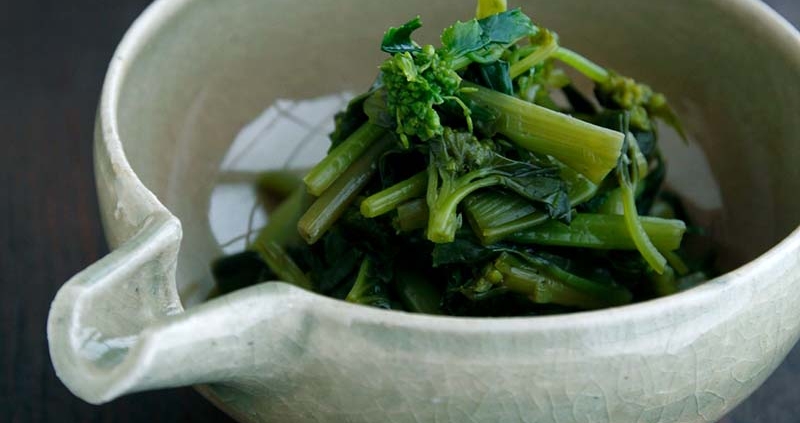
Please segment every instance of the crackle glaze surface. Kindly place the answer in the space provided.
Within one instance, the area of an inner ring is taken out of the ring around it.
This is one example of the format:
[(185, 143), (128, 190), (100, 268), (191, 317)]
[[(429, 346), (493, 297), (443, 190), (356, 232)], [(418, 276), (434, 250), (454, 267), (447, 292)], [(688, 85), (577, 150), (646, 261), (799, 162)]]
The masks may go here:
[[(437, 27), (472, 14), (472, 2), (364, 1), (159, 0), (134, 24), (112, 61), (99, 109), (95, 153), (97, 184), (107, 236), (115, 251), (65, 284), (54, 301), (48, 323), (51, 356), (60, 378), (76, 395), (99, 404), (133, 391), (197, 384), (204, 395), (244, 422), (297, 422), (714, 422), (752, 392), (776, 367), (800, 336), (800, 197), (796, 196), (800, 182), (800, 39), (795, 31), (759, 3), (743, 0), (575, 0), (515, 2), (540, 23), (558, 30), (563, 43), (627, 74), (645, 79), (666, 92), (686, 119), (687, 128), (708, 159), (723, 209), (704, 209), (703, 191), (694, 205), (710, 224), (728, 273), (699, 288), (664, 299), (605, 311), (542, 318), (466, 319), (412, 315), (350, 305), (279, 283), (265, 283), (201, 305), (211, 285), (207, 262), (223, 251), (209, 220), (209, 205), (231, 144), (243, 126), (283, 99), (310, 99), (343, 91), (358, 92), (370, 83), (381, 57), (376, 44), (384, 28), (419, 13), (429, 29), (422, 34), (432, 42)], [(279, 157), (297, 141), (285, 137), (270, 156)], [(671, 173), (693, 172), (672, 161)]]

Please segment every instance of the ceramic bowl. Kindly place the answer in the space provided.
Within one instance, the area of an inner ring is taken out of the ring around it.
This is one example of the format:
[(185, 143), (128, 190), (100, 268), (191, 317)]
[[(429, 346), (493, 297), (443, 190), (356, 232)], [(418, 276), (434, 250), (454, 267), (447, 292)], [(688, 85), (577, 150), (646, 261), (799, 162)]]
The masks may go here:
[(349, 93), (362, 91), (370, 82), (382, 57), (377, 44), (384, 29), (419, 13), (424, 19), (423, 38), (434, 41), (438, 27), (474, 14), (473, 1), (304, 0), (157, 0), (133, 25), (112, 59), (99, 108), (95, 145), (96, 181), (106, 235), (113, 252), (66, 283), (54, 299), (47, 326), (51, 356), (58, 375), (77, 397), (99, 404), (131, 392), (195, 384), (210, 399), (242, 422), (277, 422), (712, 422), (748, 396), (779, 364), (800, 335), (800, 158), (800, 35), (761, 2), (741, 0), (531, 0), (515, 2), (538, 22), (559, 31), (562, 43), (620, 71), (645, 80), (667, 93), (685, 120), (693, 141), (690, 147), (672, 147), (670, 174), (711, 228), (727, 273), (706, 284), (670, 297), (609, 310), (536, 318), (472, 319), (407, 314), (351, 305), (273, 281), (203, 303), (212, 285), (207, 263), (234, 245), (247, 222), (258, 224), (247, 182), (259, 168), (308, 166), (322, 154), (330, 115)]

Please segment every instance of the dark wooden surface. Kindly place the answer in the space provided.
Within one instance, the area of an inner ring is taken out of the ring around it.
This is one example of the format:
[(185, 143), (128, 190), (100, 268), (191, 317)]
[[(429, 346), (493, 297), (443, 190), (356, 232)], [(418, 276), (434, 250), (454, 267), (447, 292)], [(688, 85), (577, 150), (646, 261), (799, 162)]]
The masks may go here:
[[(130, 23), (147, 6), (149, 0), (0, 0), (0, 422), (226, 422), (231, 421), (189, 388), (131, 395), (102, 406), (91, 406), (72, 396), (56, 377), (50, 363), (45, 334), (45, 321), (50, 302), (64, 280), (107, 253), (99, 221), (92, 172), (91, 145), (94, 114), (105, 69), (115, 46)], [(751, 399), (737, 409), (727, 422), (740, 423), (796, 423), (800, 418), (800, 348), (796, 350), (782, 368)], [(768, 1), (795, 24), (800, 23), (800, 0), (772, 0)]]

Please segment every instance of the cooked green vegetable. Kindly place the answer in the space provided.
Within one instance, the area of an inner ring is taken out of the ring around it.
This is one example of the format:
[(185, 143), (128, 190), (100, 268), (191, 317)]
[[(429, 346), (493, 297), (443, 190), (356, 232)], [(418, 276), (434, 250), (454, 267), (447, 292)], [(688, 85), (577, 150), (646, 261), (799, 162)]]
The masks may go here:
[[(555, 32), (535, 25), (520, 9), (506, 10), (504, 0), (479, 0), (476, 18), (443, 29), (440, 47), (417, 44), (412, 35), (423, 25), (419, 16), (385, 32), (380, 49), (388, 54), (373, 85), (336, 116), (329, 154), (306, 174), (303, 190), (275, 190), (288, 198), (272, 212), (270, 222), (247, 252), (216, 261), (213, 270), (222, 292), (276, 277), (299, 286), (354, 303), (423, 313), (480, 316), (536, 315), (611, 307), (669, 294), (694, 286), (714, 273), (707, 258), (696, 259), (681, 248), (688, 228), (680, 204), (660, 191), (666, 169), (659, 150), (656, 125), (658, 119), (685, 135), (665, 96), (639, 82), (610, 70), (563, 46)], [(593, 95), (581, 92), (561, 65), (566, 65), (595, 84)]]

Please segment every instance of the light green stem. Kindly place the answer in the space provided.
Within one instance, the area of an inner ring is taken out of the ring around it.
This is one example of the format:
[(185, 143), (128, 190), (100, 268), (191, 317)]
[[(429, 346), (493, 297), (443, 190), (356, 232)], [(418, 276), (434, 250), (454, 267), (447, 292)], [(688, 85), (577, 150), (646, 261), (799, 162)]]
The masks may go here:
[(395, 209), (401, 204), (410, 200), (420, 197), (424, 194), (427, 187), (428, 176), (427, 171), (423, 171), (410, 178), (400, 182), (373, 195), (364, 200), (360, 206), (360, 211), (365, 217), (372, 218), (385, 214)]
[(455, 237), (455, 233), (458, 228), (458, 220), (456, 210), (458, 205), (466, 196), (479, 189), (501, 184), (504, 179), (500, 176), (489, 176), (460, 187), (430, 208), (429, 224), (426, 233), (428, 239), (436, 243), (443, 243), (452, 242)]
[(403, 232), (407, 232), (426, 227), (429, 219), (429, 211), (426, 200), (423, 198), (419, 198), (405, 203), (397, 207), (397, 216), (395, 222), (397, 228)]
[[(637, 250), (636, 245), (628, 230), (625, 217), (617, 215), (587, 214), (576, 214), (569, 225), (552, 220), (540, 225), (513, 235), (509, 239), (517, 243), (611, 250)], [(681, 220), (671, 220), (649, 217), (639, 217), (640, 222), (645, 233), (660, 250), (667, 251), (672, 251), (679, 248), (686, 226)]]
[(616, 166), (625, 136), (619, 132), (597, 126), (558, 112), (497, 92), (463, 81), (462, 86), (474, 88), (464, 92), (460, 95), (485, 107), (495, 110), (501, 116), (497, 125), (498, 131), (525, 149), (542, 154), (550, 155), (585, 176), (596, 185)]
[[(301, 185), (285, 200), (272, 211), (268, 216), (268, 222), (259, 232), (253, 244), (260, 244), (268, 242), (273, 242), (283, 246), (299, 241), (300, 239), (297, 229), (297, 223), (300, 218), (308, 206), (310, 200), (310, 196)], [(248, 247), (252, 249), (252, 245)]]
[(365, 123), (344, 141), (335, 148), (316, 165), (310, 171), (303, 179), (311, 195), (320, 196), (338, 178), (344, 173), (347, 169), (369, 146), (386, 133), (385, 129), (370, 123)]
[(313, 203), (299, 221), (297, 226), (300, 234), (308, 244), (312, 244), (319, 240), (324, 234), (342, 214), (347, 207), (366, 186), (377, 168), (377, 162), (380, 156), (394, 144), (394, 138), (389, 135), (382, 138), (370, 146), (368, 150), (362, 155), (326, 190)]
[(539, 46), (531, 53), (526, 56), (522, 59), (512, 64), (509, 69), (509, 74), (512, 80), (513, 79), (526, 72), (535, 66), (543, 62), (547, 59), (559, 48), (555, 37), (549, 35), (545, 43)]
[(563, 47), (559, 47), (551, 56), (575, 69), (593, 81), (602, 84), (607, 82), (610, 77), (609, 72), (604, 68), (598, 65), (579, 54)]
[(274, 242), (262, 242), (254, 245), (255, 250), (273, 272), (284, 281), (308, 290), (312, 290), (313, 286), (311, 282), (283, 248)]

